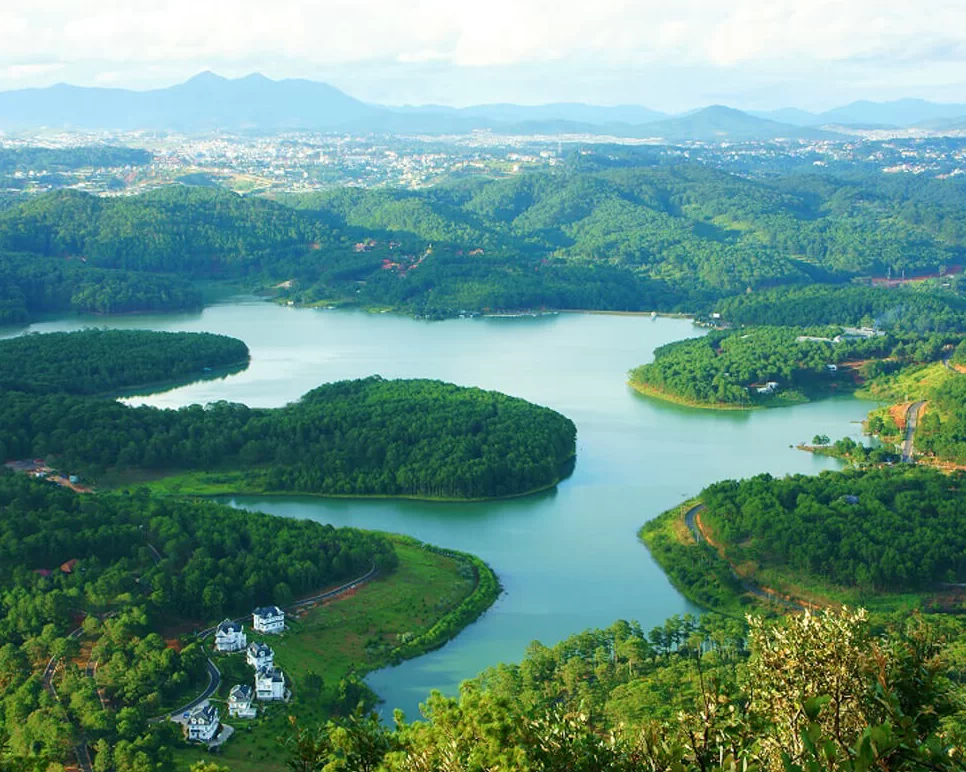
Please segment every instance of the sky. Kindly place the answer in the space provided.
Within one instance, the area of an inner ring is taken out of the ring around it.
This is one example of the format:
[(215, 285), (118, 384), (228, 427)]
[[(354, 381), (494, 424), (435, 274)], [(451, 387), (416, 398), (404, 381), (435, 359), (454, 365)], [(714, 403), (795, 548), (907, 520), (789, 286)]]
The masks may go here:
[(859, 99), (883, 100), (907, 97), (966, 103), (966, 2), (960, 0), (522, 0), (89, 0), (1, 0), (0, 5), (0, 90), (59, 83), (144, 89), (172, 85), (207, 69), (231, 78), (258, 71), (272, 78), (299, 77), (325, 81), (363, 100), (387, 104), (446, 104), (456, 106), (495, 102), (534, 104), (558, 101), (641, 105), (674, 112), (719, 102), (747, 110), (793, 106), (819, 111)]

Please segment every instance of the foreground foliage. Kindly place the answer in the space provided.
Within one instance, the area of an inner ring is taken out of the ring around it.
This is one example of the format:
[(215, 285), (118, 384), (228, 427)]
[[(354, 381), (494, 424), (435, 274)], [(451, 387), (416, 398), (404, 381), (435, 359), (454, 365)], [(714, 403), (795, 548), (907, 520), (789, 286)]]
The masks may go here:
[[(425, 720), (408, 724), (398, 715), (396, 730), (388, 731), (375, 718), (362, 714), (312, 730), (296, 726), (286, 743), (291, 770), (368, 770), (372, 772), (474, 772), (478, 770), (622, 772), (820, 772), (955, 770), (963, 769), (962, 683), (956, 679), (959, 656), (951, 642), (962, 635), (961, 626), (913, 619), (895, 622), (879, 633), (864, 613), (847, 611), (790, 617), (769, 623), (750, 617), (746, 649), (710, 645), (719, 631), (677, 622), (678, 636), (663, 653), (650, 647), (634, 627), (620, 622), (608, 631), (587, 632), (551, 649), (534, 648), (522, 663), (463, 685), (459, 699), (434, 694), (424, 708)], [(662, 683), (687, 683), (686, 694), (676, 690), (667, 702), (681, 709), (672, 717), (595, 711), (594, 695), (611, 696), (631, 686), (641, 695), (661, 693)], [(637, 671), (628, 665), (628, 652), (639, 652)], [(592, 653), (576, 642), (580, 637), (597, 646)]]

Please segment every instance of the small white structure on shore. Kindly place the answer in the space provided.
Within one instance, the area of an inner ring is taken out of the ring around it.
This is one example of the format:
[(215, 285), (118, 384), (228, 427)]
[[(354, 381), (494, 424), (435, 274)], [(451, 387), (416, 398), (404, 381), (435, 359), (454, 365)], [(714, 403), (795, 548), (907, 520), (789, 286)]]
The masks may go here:
[(257, 671), (266, 668), (271, 668), (274, 664), (274, 652), (272, 648), (265, 643), (252, 642), (248, 647), (246, 651), (246, 662)]
[(232, 652), (244, 650), (248, 642), (242, 624), (227, 619), (217, 626), (215, 637), (215, 649), (220, 652)]
[(242, 718), (255, 718), (257, 711), (252, 705), (254, 694), (253, 688), (246, 684), (240, 684), (233, 687), (229, 693), (228, 704), (229, 715), (233, 717)]
[(255, 694), (257, 699), (261, 701), (279, 701), (284, 699), (285, 693), (285, 678), (283, 672), (272, 667), (261, 669), (255, 673)]
[(253, 629), (258, 632), (268, 634), (274, 634), (282, 632), (284, 628), (285, 613), (279, 607), (275, 606), (259, 607), (253, 611)]
[(216, 735), (219, 727), (220, 720), (217, 708), (209, 702), (190, 711), (185, 717), (184, 726), (185, 735), (187, 740), (197, 742), (210, 743)]

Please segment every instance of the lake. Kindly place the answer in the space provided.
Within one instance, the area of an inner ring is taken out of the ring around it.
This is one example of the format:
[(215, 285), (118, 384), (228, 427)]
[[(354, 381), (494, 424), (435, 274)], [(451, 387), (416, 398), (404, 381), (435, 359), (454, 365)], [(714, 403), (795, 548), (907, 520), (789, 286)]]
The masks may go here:
[(791, 448), (817, 434), (858, 437), (869, 404), (848, 397), (770, 411), (716, 412), (682, 408), (645, 399), (626, 386), (626, 371), (649, 360), (655, 347), (705, 332), (687, 320), (596, 314), (564, 314), (531, 318), (485, 318), (428, 322), (387, 314), (289, 308), (250, 299), (238, 299), (191, 314), (113, 318), (71, 318), (35, 324), (28, 329), (46, 332), (92, 326), (223, 333), (245, 340), (252, 352), (249, 370), (220, 380), (202, 382), (131, 402), (168, 407), (226, 399), (264, 407), (283, 405), (324, 382), (368, 376), (432, 378), (505, 392), (555, 409), (569, 416), (578, 427), (578, 458), (574, 474), (552, 491), (521, 499), (469, 504), (242, 497), (231, 499), (235, 505), (289, 517), (404, 533), (435, 544), (475, 553), (488, 562), (498, 574), (506, 592), (484, 617), (439, 651), (370, 675), (368, 682), (385, 700), (385, 714), (401, 707), (411, 719), (431, 688), (454, 694), (460, 681), (499, 661), (519, 661), (533, 639), (549, 645), (590, 626), (606, 626), (620, 618), (637, 620), (648, 629), (671, 615), (697, 611), (672, 586), (635, 537), (640, 525), (716, 480), (758, 474), (813, 473), (838, 467), (837, 462)]

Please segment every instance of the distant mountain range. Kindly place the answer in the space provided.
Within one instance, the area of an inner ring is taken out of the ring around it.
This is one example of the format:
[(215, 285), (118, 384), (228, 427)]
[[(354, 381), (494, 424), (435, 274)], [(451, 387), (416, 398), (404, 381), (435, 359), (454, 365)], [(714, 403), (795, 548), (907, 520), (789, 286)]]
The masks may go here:
[(966, 104), (934, 103), (919, 99), (900, 99), (886, 102), (859, 101), (821, 113), (811, 113), (793, 108), (752, 113), (757, 116), (802, 126), (857, 126), (887, 128), (928, 128), (937, 122), (958, 120), (966, 122)]
[(123, 130), (150, 129), (186, 132), (307, 130), (410, 134), (460, 134), (483, 129), (516, 134), (577, 134), (590, 133), (673, 142), (693, 140), (835, 139), (835, 127), (914, 127), (935, 131), (958, 131), (966, 129), (966, 106), (907, 99), (881, 103), (861, 101), (819, 114), (793, 108), (746, 112), (718, 105), (676, 116), (633, 105), (607, 107), (573, 103), (561, 103), (530, 106), (495, 104), (456, 108), (435, 105), (392, 107), (364, 103), (325, 83), (300, 79), (272, 80), (259, 74), (229, 80), (207, 71), (179, 85), (148, 91), (80, 87), (62, 84), (49, 87), (0, 92), (0, 130), (14, 131), (41, 128), (108, 129)]

